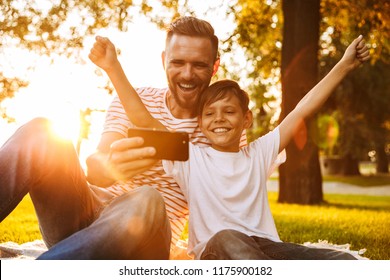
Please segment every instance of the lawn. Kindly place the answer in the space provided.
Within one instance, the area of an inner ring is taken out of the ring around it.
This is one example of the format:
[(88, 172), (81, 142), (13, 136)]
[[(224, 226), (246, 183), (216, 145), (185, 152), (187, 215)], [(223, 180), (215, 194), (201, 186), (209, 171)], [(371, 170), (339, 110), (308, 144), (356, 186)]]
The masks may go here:
[[(390, 196), (383, 197), (329, 194), (325, 196), (326, 204), (315, 206), (308, 206), (289, 204), (277, 204), (277, 193), (271, 192), (269, 195), (270, 205), (280, 236), (283, 241), (296, 243), (313, 242), (324, 240), (334, 244), (350, 244), (352, 250), (368, 249), (363, 256), (377, 260), (390, 260)], [(0, 242), (11, 241), (22, 243), (41, 238), (30, 197), (26, 196), (13, 213), (0, 224)]]
[(16, 242), (20, 244), (38, 239), (42, 239), (41, 235), (39, 231), (38, 223), (32, 203), (30, 197), (26, 196), (14, 211), (4, 220), (0, 224), (0, 243), (7, 241), (12, 241)]
[(351, 244), (350, 250), (368, 249), (363, 256), (373, 259), (380, 260), (390, 260), (390, 196), (383, 197), (327, 194), (325, 196), (326, 203), (318, 206), (310, 206), (276, 203), (277, 197), (277, 193), (269, 193), (270, 205), (280, 237), (283, 241), (296, 243), (313, 242), (324, 240), (334, 244)]

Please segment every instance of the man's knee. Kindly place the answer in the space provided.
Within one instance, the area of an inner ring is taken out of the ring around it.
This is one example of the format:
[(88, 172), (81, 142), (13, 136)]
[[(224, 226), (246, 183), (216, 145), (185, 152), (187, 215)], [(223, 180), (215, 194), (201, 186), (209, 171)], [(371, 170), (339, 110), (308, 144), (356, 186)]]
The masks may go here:
[(27, 130), (28, 132), (43, 133), (47, 133), (50, 131), (51, 127), (51, 123), (49, 119), (41, 117), (39, 117), (31, 120), (21, 127), (23, 130)]
[(31, 126), (42, 127), (46, 127), (50, 126), (50, 120), (46, 118), (42, 117), (38, 117), (33, 119), (27, 123), (30, 127), (31, 124)]
[(134, 190), (134, 194), (139, 201), (146, 206), (151, 206), (156, 208), (157, 210), (160, 209), (165, 211), (165, 202), (160, 192), (155, 189), (151, 187), (145, 187), (140, 187)]
[(55, 133), (53, 133), (52, 123), (48, 118), (38, 117), (40, 118), (35, 118), (31, 120), (19, 128), (15, 134), (18, 139), (23, 139), (24, 143), (27, 141), (39, 145), (37, 146), (46, 145), (50, 145), (51, 142), (57, 145), (57, 142), (61, 144), (61, 145), (66, 142), (71, 144), (71, 141), (67, 141), (61, 140), (57, 137)]
[(159, 191), (151, 187), (145, 186), (141, 186), (134, 190), (135, 193), (137, 193), (147, 199), (148, 199), (152, 201), (163, 202), (163, 200), (162, 196)]
[[(149, 187), (140, 187), (117, 199), (116, 203), (118, 203), (119, 208), (123, 209), (124, 213), (129, 213), (129, 219), (141, 219), (148, 224), (151, 223), (157, 223), (164, 222), (167, 218), (165, 204), (164, 200), (162, 196), (158, 191), (153, 188)], [(119, 214), (123, 215), (122, 210)]]

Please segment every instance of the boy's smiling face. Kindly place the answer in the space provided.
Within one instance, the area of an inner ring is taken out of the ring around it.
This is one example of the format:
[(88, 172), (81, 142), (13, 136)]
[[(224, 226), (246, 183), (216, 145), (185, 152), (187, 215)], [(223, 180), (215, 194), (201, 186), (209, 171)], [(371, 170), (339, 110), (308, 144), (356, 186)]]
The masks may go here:
[(214, 149), (224, 152), (238, 152), (241, 137), (243, 130), (250, 127), (253, 118), (250, 110), (244, 113), (240, 105), (239, 99), (233, 94), (228, 94), (222, 99), (214, 102), (210, 104), (206, 104), (201, 115), (199, 117), (199, 124), (200, 128), (204, 134), (210, 141)]

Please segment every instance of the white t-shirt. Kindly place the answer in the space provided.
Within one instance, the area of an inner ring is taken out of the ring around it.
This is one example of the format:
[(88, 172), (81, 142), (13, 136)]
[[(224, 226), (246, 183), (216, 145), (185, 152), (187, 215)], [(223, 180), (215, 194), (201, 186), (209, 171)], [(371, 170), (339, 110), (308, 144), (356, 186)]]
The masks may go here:
[(163, 161), (163, 166), (166, 172), (175, 178), (182, 190), (188, 202), (189, 208), (189, 236), (188, 253), (198, 259), (209, 239), (218, 232), (224, 229), (234, 229), (253, 237), (253, 235), (270, 239), (274, 241), (280, 241), (272, 215), (269, 207), (266, 182), (271, 172), (277, 157), (280, 142), (279, 127), (244, 147), (238, 153), (221, 152), (209, 147), (201, 147), (194, 145), (190, 145), (190, 158), (187, 162), (173, 161)]

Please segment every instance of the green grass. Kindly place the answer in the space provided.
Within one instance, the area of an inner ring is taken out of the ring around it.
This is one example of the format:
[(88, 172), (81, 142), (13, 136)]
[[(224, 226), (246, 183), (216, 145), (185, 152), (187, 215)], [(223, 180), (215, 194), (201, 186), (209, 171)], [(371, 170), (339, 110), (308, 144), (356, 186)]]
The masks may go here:
[(296, 243), (313, 242), (324, 240), (334, 244), (351, 244), (350, 250), (368, 249), (363, 256), (373, 259), (390, 260), (390, 196), (385, 197), (329, 194), (325, 196), (326, 203), (318, 206), (312, 206), (276, 203), (277, 197), (277, 193), (269, 193), (270, 205), (280, 237), (283, 241)]
[[(271, 210), (274, 216), (280, 237), (283, 241), (296, 243), (313, 242), (324, 240), (334, 244), (351, 244), (350, 250), (368, 249), (363, 256), (377, 260), (390, 260), (390, 196), (384, 197), (325, 194), (326, 203), (318, 206), (312, 206), (276, 203), (277, 193), (270, 192), (269, 197)], [(0, 224), (0, 242), (11, 241), (22, 243), (42, 238), (39, 231), (31, 199), (27, 196), (9, 217)]]
[(42, 239), (42, 237), (39, 230), (37, 218), (35, 213), (30, 196), (26, 196), (14, 211), (4, 220), (0, 224), (0, 242), (12, 241), (20, 244), (38, 239)]

